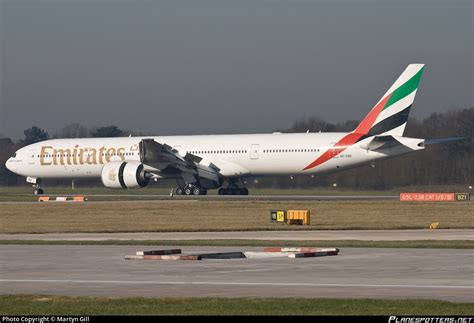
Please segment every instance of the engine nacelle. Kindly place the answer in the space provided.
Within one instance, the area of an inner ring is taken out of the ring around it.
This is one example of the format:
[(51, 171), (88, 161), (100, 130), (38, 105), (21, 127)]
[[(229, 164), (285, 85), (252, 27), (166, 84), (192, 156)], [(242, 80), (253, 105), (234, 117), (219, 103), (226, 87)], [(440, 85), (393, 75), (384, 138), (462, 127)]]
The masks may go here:
[(101, 176), (102, 183), (109, 188), (139, 188), (144, 187), (149, 183), (149, 179), (144, 168), (143, 164), (137, 161), (113, 161), (115, 162), (110, 162), (104, 165), (102, 169)]

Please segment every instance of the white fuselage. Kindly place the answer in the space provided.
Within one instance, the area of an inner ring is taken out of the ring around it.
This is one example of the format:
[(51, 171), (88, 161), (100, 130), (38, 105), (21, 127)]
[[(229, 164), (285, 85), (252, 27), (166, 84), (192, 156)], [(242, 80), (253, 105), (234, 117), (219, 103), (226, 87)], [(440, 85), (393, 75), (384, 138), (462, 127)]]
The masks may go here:
[(316, 167), (304, 170), (314, 160), (333, 147), (347, 133), (305, 133), (287, 134), (276, 133), (272, 134), (214, 135), (147, 137), (88, 138), (80, 139), (52, 139), (27, 146), (17, 151), (15, 156), (10, 158), (6, 164), (10, 170), (20, 175), (37, 178), (67, 178), (100, 177), (104, 164), (113, 161), (140, 161), (138, 144), (142, 139), (151, 138), (160, 143), (164, 143), (176, 149), (182, 157), (188, 152), (202, 158), (201, 164), (217, 166), (223, 176), (229, 177), (291, 174), (290, 175), (326, 173), (345, 169), (377, 160), (405, 153), (410, 151), (402, 149), (382, 153), (366, 149), (367, 142), (371, 141), (370, 137), (354, 144)]

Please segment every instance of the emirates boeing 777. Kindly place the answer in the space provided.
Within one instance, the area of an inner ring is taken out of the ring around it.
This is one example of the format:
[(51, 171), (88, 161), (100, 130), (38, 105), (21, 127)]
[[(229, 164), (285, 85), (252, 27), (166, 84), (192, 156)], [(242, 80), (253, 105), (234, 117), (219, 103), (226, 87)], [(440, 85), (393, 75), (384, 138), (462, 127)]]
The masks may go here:
[(243, 186), (244, 178), (271, 175), (298, 175), (330, 173), (425, 149), (425, 139), (403, 137), (407, 121), (424, 68), (424, 64), (410, 64), (354, 130), (348, 133), (293, 133), (173, 136), (64, 139), (55, 139), (39, 142), (19, 149), (6, 163), (7, 168), (17, 174), (27, 177), (27, 181), (33, 184), (36, 194), (43, 194), (42, 179), (51, 178), (101, 178), (103, 185), (109, 188), (128, 189), (145, 187), (151, 179), (177, 179), (176, 195), (206, 195), (208, 189), (218, 189), (219, 195), (248, 195), (248, 190)]

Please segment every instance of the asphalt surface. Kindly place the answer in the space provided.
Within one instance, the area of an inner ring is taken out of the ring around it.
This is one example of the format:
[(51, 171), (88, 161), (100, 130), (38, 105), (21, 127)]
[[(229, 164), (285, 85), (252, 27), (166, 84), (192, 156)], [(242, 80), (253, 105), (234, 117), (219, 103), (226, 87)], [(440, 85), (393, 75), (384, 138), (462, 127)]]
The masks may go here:
[[(124, 260), (124, 256), (140, 250), (154, 250), (158, 247), (120, 246), (74, 246), (2, 245), (0, 249), (0, 294), (37, 294), (60, 295), (175, 297), (181, 296), (218, 297), (260, 296), (265, 297), (298, 297), (379, 298), (397, 299), (415, 298), (438, 299), (456, 301), (474, 301), (474, 277), (473, 250), (344, 248), (338, 256), (296, 259), (282, 258), (186, 261)], [(183, 253), (259, 250), (261, 248), (183, 247)]]
[[(269, 201), (292, 200), (398, 200), (400, 195), (246, 195), (248, 196), (240, 195), (211, 195), (185, 196), (171, 195), (135, 194), (85, 194), (86, 197), (91, 198), (97, 198), (101, 200), (117, 200), (126, 199), (126, 201), (135, 201), (139, 200), (156, 201), (162, 201), (177, 200), (181, 201), (186, 200), (207, 200), (211, 201), (218, 200), (250, 200)], [(38, 197), (30, 194), (19, 194), (23, 197), (31, 197), (33, 200), (26, 203), (36, 202)], [(57, 196), (73, 196), (69, 194), (44, 194), (44, 196), (50, 196), (53, 200)], [(0, 203), (19, 203), (17, 202), (13, 202), (5, 201)]]
[(267, 240), (360, 240), (387, 241), (394, 240), (398, 241), (407, 240), (474, 240), (474, 230), (470, 229), (438, 229), (434, 230), (422, 229), (420, 230), (322, 230), (300, 231), (240, 231), (218, 232), (161, 232), (127, 233), (61, 233), (39, 234), (0, 234), (0, 240), (93, 240), (97, 241), (108, 240), (184, 240), (207, 239), (244, 239)]

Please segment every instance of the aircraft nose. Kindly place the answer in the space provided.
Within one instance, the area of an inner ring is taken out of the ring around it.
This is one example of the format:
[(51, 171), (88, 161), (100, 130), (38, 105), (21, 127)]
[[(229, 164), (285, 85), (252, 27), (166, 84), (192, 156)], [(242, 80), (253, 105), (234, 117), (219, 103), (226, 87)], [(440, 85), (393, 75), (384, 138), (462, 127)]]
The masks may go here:
[(11, 171), (10, 165), (11, 163), (11, 158), (9, 158), (5, 163), (6, 168)]
[(11, 156), (6, 162), (5, 164), (6, 168), (12, 172), (15, 172), (16, 171), (16, 167), (13, 166), (17, 164), (12, 160)]

